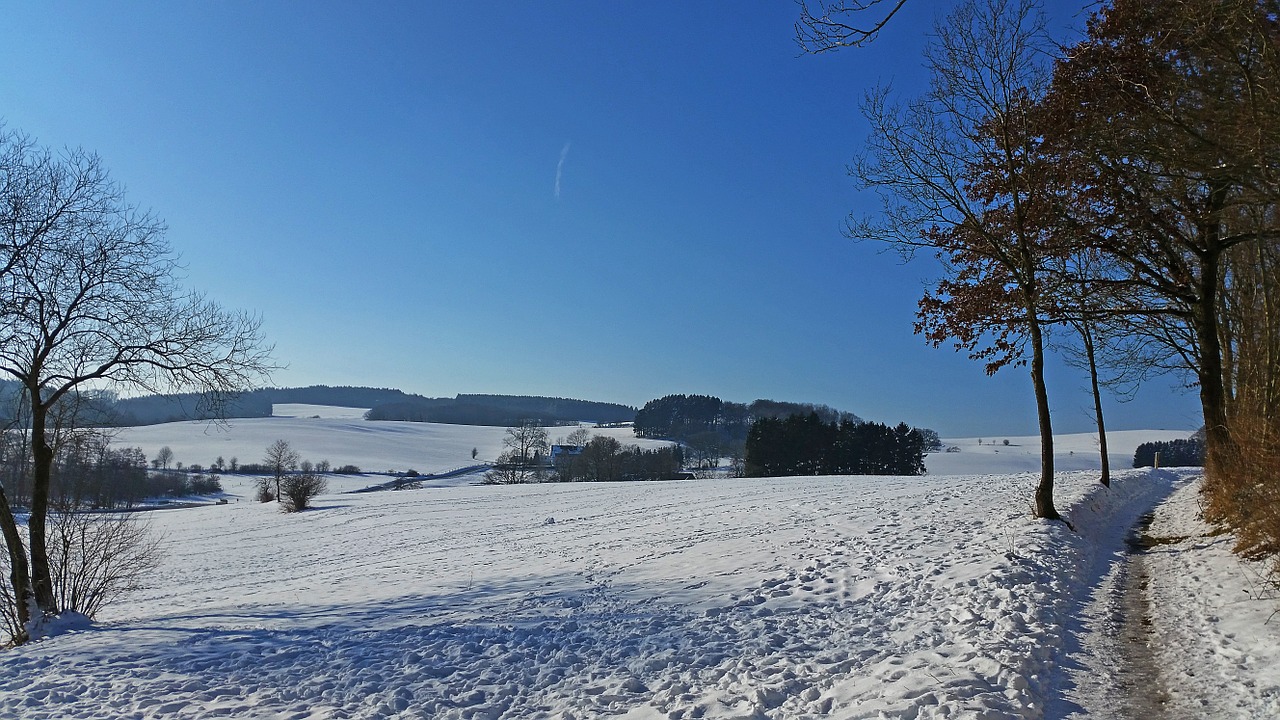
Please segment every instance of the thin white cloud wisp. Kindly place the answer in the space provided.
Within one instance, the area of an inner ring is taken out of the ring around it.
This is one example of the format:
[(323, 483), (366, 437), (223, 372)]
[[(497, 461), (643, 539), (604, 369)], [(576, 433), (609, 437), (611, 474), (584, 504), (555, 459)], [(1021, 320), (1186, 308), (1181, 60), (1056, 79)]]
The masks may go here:
[(561, 151), (555, 174), (554, 189), (554, 196), (558, 201), (561, 196), (562, 179), (565, 162), (571, 146), (571, 142), (566, 142)]

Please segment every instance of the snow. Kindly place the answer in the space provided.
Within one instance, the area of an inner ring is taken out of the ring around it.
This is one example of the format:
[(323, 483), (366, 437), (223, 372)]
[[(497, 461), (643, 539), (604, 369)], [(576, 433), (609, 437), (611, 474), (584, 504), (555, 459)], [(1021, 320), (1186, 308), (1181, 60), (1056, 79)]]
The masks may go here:
[[(478, 462), (494, 461), (502, 451), (506, 428), (391, 421), (364, 421), (364, 409), (297, 404), (277, 404), (272, 417), (233, 419), (224, 424), (191, 421), (120, 429), (113, 440), (115, 447), (139, 447), (150, 458), (163, 446), (171, 447), (176, 461), (210, 467), (219, 456), (229, 463), (234, 456), (241, 463), (261, 463), (267, 447), (278, 439), (285, 439), (304, 459), (314, 462), (328, 460), (332, 466), (354, 465), (366, 472), (385, 473), (413, 469), (423, 474), (445, 472), (476, 463), (471, 454), (476, 449)], [(631, 428), (587, 428), (595, 435), (609, 435), (625, 443), (650, 448), (670, 444), (666, 442), (635, 438)], [(550, 440), (568, 435), (575, 427), (547, 427)], [(372, 484), (367, 479), (355, 482), (357, 487)]]
[[(1056, 705), (1051, 704), (1051, 716), (1068, 718), (1097, 717), (1258, 718), (1280, 717), (1280, 624), (1274, 620), (1280, 608), (1280, 589), (1265, 578), (1266, 563), (1244, 561), (1230, 552), (1232, 536), (1215, 530), (1201, 519), (1199, 492), (1203, 479), (1196, 472), (1182, 469), (1189, 481), (1179, 482), (1170, 497), (1155, 508), (1147, 535), (1150, 547), (1133, 558), (1133, 563), (1111, 563), (1101, 581), (1092, 588), (1081, 614), (1083, 634), (1074, 659), (1081, 667)], [(1139, 664), (1137, 674), (1125, 665)]]
[[(1036, 435), (990, 438), (942, 438), (943, 447), (955, 447), (958, 452), (936, 452), (926, 455), (926, 467), (929, 473), (943, 475), (1000, 472), (1038, 472), (1040, 468), (1040, 437)], [(1132, 467), (1135, 450), (1139, 445), (1150, 442), (1186, 439), (1192, 435), (1193, 430), (1146, 430), (1112, 431), (1107, 433), (1109, 465), (1113, 471)], [(1054, 435), (1054, 462), (1057, 471), (1093, 470), (1100, 467), (1099, 439), (1096, 433)]]
[[(949, 456), (987, 457), (968, 474), (903, 477), (842, 477), (483, 487), (469, 486), (321, 497), (313, 511), (289, 515), (251, 501), (147, 514), (167, 553), (152, 587), (103, 612), (93, 624), (0, 654), (0, 717), (530, 718), (981, 718), (1119, 717), (1114, 695), (1092, 691), (1108, 657), (1104, 618), (1129, 527), (1155, 505), (1195, 537), (1144, 556), (1169, 582), (1152, 622), (1172, 656), (1158, 659), (1180, 688), (1171, 717), (1262, 717), (1276, 714), (1278, 623), (1264, 624), (1275, 603), (1240, 591), (1240, 562), (1226, 553), (1229, 537), (1205, 537), (1194, 523), (1195, 470), (1117, 470), (1111, 489), (1098, 485), (1096, 468), (1059, 473), (1057, 503), (1078, 530), (1030, 518), (1027, 508), (1035, 474), (1019, 472), (1017, 451), (976, 452), (976, 442)], [(495, 429), (371, 422), (301, 413), (234, 424), (242, 457), (255, 458), (278, 433), (315, 459), (324, 448), (331, 462), (437, 470), (465, 462)], [(218, 455), (218, 437), (182, 424), (129, 430), (130, 444), (168, 444), (183, 459)], [(1187, 597), (1219, 584), (1221, 595), (1190, 602)], [(346, 436), (353, 426), (366, 428), (364, 446)]]

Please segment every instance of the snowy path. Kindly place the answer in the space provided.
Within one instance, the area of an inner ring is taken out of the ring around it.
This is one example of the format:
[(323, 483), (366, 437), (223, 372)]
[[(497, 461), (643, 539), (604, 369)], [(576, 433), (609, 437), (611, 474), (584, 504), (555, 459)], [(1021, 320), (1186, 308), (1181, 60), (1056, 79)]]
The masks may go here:
[(1199, 478), (1183, 485), (1157, 507), (1141, 531), (1141, 552), (1119, 556), (1082, 611), (1085, 642), (1076, 654), (1080, 667), (1071, 674), (1075, 682), (1064, 692), (1063, 717), (1124, 719), (1158, 717), (1250, 720), (1280, 716), (1280, 627), (1273, 617), (1280, 609), (1280, 594), (1262, 579), (1263, 564), (1246, 562), (1230, 553), (1231, 536), (1219, 534), (1199, 519)]
[(1088, 717), (1112, 720), (1138, 720), (1167, 716), (1167, 697), (1152, 650), (1149, 573), (1144, 556), (1135, 544), (1147, 530), (1150, 514), (1141, 517), (1126, 540), (1127, 549), (1116, 553), (1109, 569), (1094, 589), (1081, 613), (1083, 629), (1080, 647), (1072, 649), (1076, 666), (1070, 674), (1073, 681), (1065, 690), (1061, 703), (1063, 717), (1070, 720)]
[(1176, 474), (1128, 471), (1107, 492), (1092, 473), (1063, 474), (1059, 498), (1080, 533), (1027, 517), (1028, 475), (901, 478), (812, 478), (639, 484), (452, 488), (323, 498), (317, 511), (289, 516), (250, 502), (154, 514), (171, 550), (156, 587), (105, 617), (93, 631), (64, 634), (0, 656), (0, 717), (525, 718), (810, 718), (1059, 717), (1054, 703), (1078, 681), (1068, 651), (1081, 642), (1084, 595), (1107, 575), (1126, 527), (1181, 482)]
[(1156, 510), (1150, 533), (1161, 541), (1143, 556), (1149, 575), (1152, 647), (1156, 667), (1160, 669), (1162, 687), (1168, 691), (1169, 717), (1208, 718), (1280, 718), (1280, 590), (1264, 578), (1265, 563), (1244, 561), (1230, 553), (1234, 539), (1229, 535), (1220, 534), (1200, 519), (1198, 483), (1184, 487)]

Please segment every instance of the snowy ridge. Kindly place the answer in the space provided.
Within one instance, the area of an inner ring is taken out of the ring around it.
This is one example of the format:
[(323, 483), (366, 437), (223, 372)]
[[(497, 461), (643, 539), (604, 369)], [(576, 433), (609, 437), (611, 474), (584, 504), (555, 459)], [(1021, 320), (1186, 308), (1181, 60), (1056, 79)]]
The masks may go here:
[(1081, 532), (1029, 518), (1025, 502), (1035, 476), (841, 477), (567, 486), (464, 487), (323, 497), (317, 510), (290, 516), (251, 502), (154, 514), (170, 550), (156, 587), (101, 618), (96, 629), (48, 638), (0, 656), (0, 715), (30, 718), (168, 717), (405, 718), (818, 718), (1048, 717), (1045, 706), (1073, 683), (1063, 655), (1074, 641), (1082, 596), (1117, 548), (1127, 524), (1182, 482), (1180, 473), (1125, 470), (1107, 491), (1090, 471), (1060, 475), (1059, 503)]

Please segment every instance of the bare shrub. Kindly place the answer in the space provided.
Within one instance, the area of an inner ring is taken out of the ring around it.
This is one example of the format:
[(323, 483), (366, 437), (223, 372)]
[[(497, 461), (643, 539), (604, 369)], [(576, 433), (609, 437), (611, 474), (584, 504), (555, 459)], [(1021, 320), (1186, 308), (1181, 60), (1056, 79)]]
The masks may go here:
[[(26, 632), (22, 621), (19, 617), (12, 587), (9, 583), (0, 583), (0, 627), (4, 634), (6, 648), (26, 640)], [(8, 553), (0, 554), (0, 570), (6, 577), (11, 571), (12, 565)]]
[(257, 481), (257, 488), (256, 499), (261, 503), (266, 503), (274, 501), (276, 497), (273, 493), (272, 489), (273, 485), (273, 478), (269, 477), (260, 477)]
[(142, 588), (145, 580), (158, 566), (161, 556), (159, 544), (136, 514), (70, 512), (58, 509), (50, 517), (50, 555), (55, 594), (59, 607), (94, 617), (101, 608), (125, 594)]
[(305, 471), (286, 476), (281, 483), (281, 499), (285, 512), (297, 512), (305, 510), (309, 507), (312, 499), (327, 490), (327, 480), (320, 475), (312, 471)]
[[(50, 568), (54, 594), (61, 611), (74, 611), (92, 618), (104, 607), (143, 587), (158, 566), (162, 556), (159, 542), (136, 513), (102, 513), (76, 512), (64, 507), (55, 507), (50, 511), (48, 528)], [(10, 642), (26, 636), (26, 629), (20, 620), (11, 586), (0, 582), (0, 623)], [(6, 575), (11, 571), (8, 554), (0, 554), (0, 571)]]

